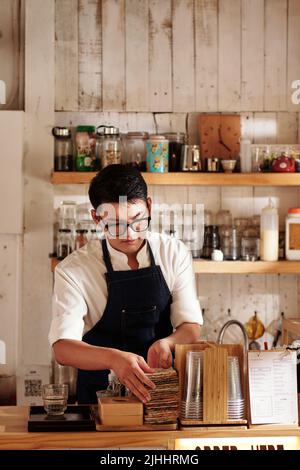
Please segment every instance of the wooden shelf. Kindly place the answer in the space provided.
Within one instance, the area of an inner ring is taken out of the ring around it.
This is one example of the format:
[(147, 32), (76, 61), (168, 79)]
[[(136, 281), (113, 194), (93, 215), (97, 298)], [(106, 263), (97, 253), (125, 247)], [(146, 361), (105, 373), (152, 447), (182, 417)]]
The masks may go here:
[[(148, 185), (186, 185), (215, 186), (300, 186), (300, 173), (235, 173), (229, 174), (219, 173), (215, 174), (211, 173), (194, 173), (183, 172), (179, 173), (167, 173), (163, 174), (153, 173), (142, 173)], [(90, 172), (53, 172), (51, 178), (52, 183), (56, 185), (61, 184), (88, 184), (96, 173)]]
[[(242, 261), (225, 261), (219, 262), (207, 260), (198, 260), (193, 260), (194, 270), (196, 274), (269, 274), (300, 274), (300, 262), (288, 261), (269, 262), (261, 261), (250, 262)], [(55, 268), (59, 264), (59, 260), (52, 258), (51, 261), (51, 268), (53, 272)]]
[(275, 262), (257, 261), (253, 262), (241, 261), (224, 261), (194, 260), (194, 269), (195, 273), (218, 274), (294, 274), (300, 274), (300, 262), (286, 261), (284, 260)]

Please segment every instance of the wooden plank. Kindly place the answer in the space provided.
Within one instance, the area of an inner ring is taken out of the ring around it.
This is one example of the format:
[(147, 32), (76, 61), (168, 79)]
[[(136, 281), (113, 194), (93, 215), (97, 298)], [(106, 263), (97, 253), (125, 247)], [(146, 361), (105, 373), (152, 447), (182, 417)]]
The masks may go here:
[(102, 56), (103, 66), (102, 70), (103, 76), (103, 110), (120, 111), (125, 110), (125, 4), (124, 0), (102, 0), (102, 43), (103, 58)]
[(254, 143), (258, 144), (263, 143), (275, 144), (277, 137), (277, 117), (275, 113), (254, 113)]
[(218, 38), (219, 52), (218, 64), (219, 64), (218, 88), (219, 100), (219, 111), (240, 111), (241, 107), (240, 99), (241, 97), (241, 56), (240, 52), (241, 42), (241, 25), (240, 0), (228, 0), (219, 2), (219, 34)]
[[(178, 173), (167, 173), (163, 174), (145, 173), (143, 175), (147, 183), (153, 185), (191, 185), (214, 186), (280, 186), (284, 187), (289, 186), (300, 186), (300, 175), (297, 173), (286, 174), (278, 173), (246, 173), (240, 174), (236, 173), (230, 174), (218, 174), (196, 173), (180, 172)], [(51, 178), (52, 184), (88, 184), (95, 173), (65, 172), (54, 172)]]
[(171, 0), (149, 0), (149, 102), (151, 111), (166, 112), (172, 111), (172, 56), (171, 49), (172, 31), (171, 8)]
[(6, 84), (6, 105), (0, 105), (0, 110), (3, 109), (16, 110), (21, 109), (19, 101), (19, 95), (21, 71), (20, 68), (21, 63), (20, 50), (21, 46), (20, 39), (20, 7), (19, 2), (8, 0), (2, 0), (0, 7), (0, 48), (1, 78)]
[(0, 111), (0, 131), (1, 153), (0, 159), (1, 163), (0, 184), (1, 189), (0, 208), (1, 217), (0, 222), (0, 233), (20, 234), (23, 233), (23, 215), (24, 208), (23, 185), (23, 165), (24, 143), (24, 111)]
[(26, 54), (25, 63), (25, 101), (26, 105), (25, 122), (25, 137), (26, 147), (24, 165), (25, 182), (24, 203), (24, 223), (25, 229), (23, 246), (22, 300), (22, 321), (20, 358), (23, 364), (49, 364), (51, 359), (50, 348), (46, 347), (51, 315), (52, 275), (49, 271), (48, 253), (53, 250), (53, 209), (52, 190), (49, 177), (53, 163), (53, 138), (48, 130), (52, 128), (54, 122), (55, 86), (54, 80), (55, 74), (54, 38), (55, 34), (55, 0), (38, 1), (34, 0), (25, 0), (25, 11)]
[(125, 28), (126, 40), (126, 109), (128, 111), (148, 111), (149, 107), (148, 83), (149, 75), (149, 45), (148, 41), (149, 33), (149, 19), (148, 0), (127, 0), (125, 8), (125, 20), (126, 24)]
[(59, 111), (63, 110), (78, 111), (78, 91), (79, 87), (78, 76), (78, 63), (79, 59), (78, 54), (78, 0), (56, 0), (55, 5), (55, 95), (55, 109)]
[(102, 46), (101, 41), (101, 0), (90, 0), (87, 2), (84, 0), (79, 0), (79, 54), (79, 109), (92, 111), (101, 110), (102, 105), (101, 86), (101, 50)]
[(226, 210), (230, 210), (233, 216), (233, 218), (238, 217), (250, 217), (254, 214), (253, 193), (253, 187), (225, 187), (221, 189), (221, 207)]
[(242, 76), (241, 99), (241, 110), (248, 111), (262, 111), (264, 103), (264, 0), (242, 0), (241, 6), (242, 10)]
[(154, 113), (154, 117), (156, 128), (156, 133), (175, 132), (180, 132), (187, 133), (186, 126), (186, 121), (187, 117), (186, 113)]
[(289, 0), (288, 5), (288, 28), (287, 51), (287, 108), (292, 111), (300, 110), (300, 104), (293, 104), (291, 97), (292, 93), (295, 91), (292, 87), (292, 83), (296, 80), (300, 80), (300, 62), (298, 57), (299, 53), (300, 35), (300, 30), (299, 26), (300, 22), (300, 4), (299, 0)]
[(299, 313), (298, 296), (298, 277), (296, 274), (294, 275), (281, 274), (279, 280), (279, 311), (284, 313), (285, 318), (291, 317), (295, 317)]
[[(232, 303), (232, 308), (231, 313), (232, 317), (240, 320), (244, 325), (254, 313), (254, 311), (257, 311), (260, 317), (265, 311), (265, 306), (266, 300), (265, 296), (266, 292), (266, 276), (263, 274), (259, 274), (246, 274), (245, 275), (237, 274), (232, 275), (232, 289), (231, 293)], [(230, 338), (230, 341), (235, 343), (240, 342), (241, 337), (241, 333), (238, 328), (234, 331), (233, 327), (231, 334), (236, 336)]]
[(286, 92), (287, 88), (287, 0), (265, 0), (265, 98), (264, 107), (265, 111), (285, 111), (287, 108), (287, 96)]
[(186, 112), (195, 110), (195, 75), (194, 71), (195, 67), (194, 61), (195, 57), (194, 48), (194, 0), (173, 0), (172, 5), (172, 46), (173, 55), (172, 59), (173, 65), (173, 112)]
[(195, 72), (196, 76), (195, 80), (196, 88), (196, 109), (202, 112), (209, 111), (216, 111), (218, 108), (218, 0), (197, 0), (195, 3)]
[[(6, 235), (0, 234), (0, 299), (1, 327), (0, 340), (5, 342), (6, 348), (6, 363), (1, 365), (1, 374), (16, 374), (17, 355), (19, 336), (18, 322), (20, 321), (20, 313), (19, 297), (18, 293), (21, 287), (21, 277), (20, 275), (22, 255), (22, 235), (15, 236), (10, 234)], [(2, 392), (2, 399), (5, 392), (3, 387)]]
[(241, 139), (248, 140), (252, 143), (254, 138), (254, 114), (252, 113), (248, 113), (244, 112), (246, 113), (241, 113)]
[(280, 143), (285, 143), (294, 144), (298, 143), (298, 113), (294, 112), (278, 112), (277, 115), (277, 143), (282, 144)]

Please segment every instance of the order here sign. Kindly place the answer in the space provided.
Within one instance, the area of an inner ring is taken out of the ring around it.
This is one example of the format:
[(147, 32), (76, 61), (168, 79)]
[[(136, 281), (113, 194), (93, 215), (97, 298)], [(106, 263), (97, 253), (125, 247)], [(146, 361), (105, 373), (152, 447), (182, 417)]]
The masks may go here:
[(236, 437), (217, 438), (175, 439), (175, 450), (194, 450), (198, 451), (203, 450), (235, 450), (264, 450), (262, 451), (271, 450), (300, 450), (300, 437), (296, 436), (278, 436), (274, 437), (243, 437), (235, 438)]

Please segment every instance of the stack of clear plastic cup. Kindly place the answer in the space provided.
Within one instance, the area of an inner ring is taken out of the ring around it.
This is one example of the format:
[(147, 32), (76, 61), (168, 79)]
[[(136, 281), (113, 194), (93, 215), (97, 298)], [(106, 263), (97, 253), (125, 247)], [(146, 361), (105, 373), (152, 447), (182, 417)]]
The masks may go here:
[(184, 395), (181, 404), (181, 419), (203, 420), (203, 351), (188, 351), (186, 357), (185, 383), (184, 384)]
[(237, 420), (245, 418), (245, 401), (243, 395), (241, 383), (241, 378), (239, 362), (239, 358), (234, 356), (228, 356), (228, 420)]

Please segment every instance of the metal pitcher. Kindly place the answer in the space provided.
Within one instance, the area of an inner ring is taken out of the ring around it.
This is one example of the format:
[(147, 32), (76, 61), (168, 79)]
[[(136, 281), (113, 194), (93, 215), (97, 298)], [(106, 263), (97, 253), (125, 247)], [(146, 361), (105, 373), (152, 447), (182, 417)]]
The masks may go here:
[(181, 162), (181, 171), (201, 171), (201, 168), (200, 149), (199, 145), (183, 145), (182, 149)]

